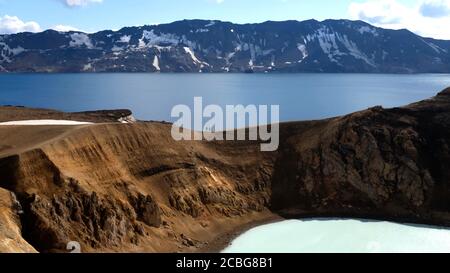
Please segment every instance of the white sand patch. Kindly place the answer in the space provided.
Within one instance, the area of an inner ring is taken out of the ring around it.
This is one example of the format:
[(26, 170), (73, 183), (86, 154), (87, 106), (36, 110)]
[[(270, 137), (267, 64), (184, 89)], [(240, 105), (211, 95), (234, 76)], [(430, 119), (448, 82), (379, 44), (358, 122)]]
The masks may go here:
[(14, 121), (4, 122), (0, 123), (0, 126), (31, 126), (58, 125), (65, 125), (69, 126), (78, 125), (87, 125), (92, 124), (94, 123), (65, 120), (26, 120), (22, 121)]

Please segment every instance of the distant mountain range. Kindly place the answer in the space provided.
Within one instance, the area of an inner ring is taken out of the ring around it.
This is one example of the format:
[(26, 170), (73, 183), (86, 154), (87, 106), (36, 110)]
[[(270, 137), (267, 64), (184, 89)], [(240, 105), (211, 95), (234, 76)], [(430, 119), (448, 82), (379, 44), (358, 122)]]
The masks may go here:
[(450, 72), (450, 41), (438, 40), (421, 37), (407, 30), (391, 30), (378, 28), (361, 21), (337, 20), (326, 20), (321, 22), (314, 20), (302, 21), (267, 22), (258, 24), (235, 24), (227, 22), (198, 20), (185, 20), (163, 25), (124, 28), (118, 31), (103, 31), (91, 34), (79, 32), (59, 32), (51, 30), (40, 33), (22, 33), (10, 35), (0, 35), (0, 72), (329, 72), (398, 73), (443, 73)]

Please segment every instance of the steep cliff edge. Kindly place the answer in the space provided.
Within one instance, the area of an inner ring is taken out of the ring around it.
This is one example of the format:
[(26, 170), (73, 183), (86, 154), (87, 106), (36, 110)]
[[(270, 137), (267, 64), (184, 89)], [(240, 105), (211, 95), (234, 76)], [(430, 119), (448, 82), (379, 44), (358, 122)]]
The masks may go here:
[(157, 123), (116, 124), (110, 123), (69, 127), (12, 127), (0, 128), (1, 145), (0, 156), (0, 187), (15, 194), (23, 209), (20, 226), (23, 238), (38, 251), (53, 252), (65, 251), (68, 241), (79, 241), (83, 251), (93, 252), (108, 251), (189, 252), (204, 248), (217, 237), (242, 225), (271, 218), (278, 214), (288, 217), (309, 216), (337, 216), (368, 217), (450, 225), (450, 88), (433, 98), (401, 108), (385, 109), (378, 107), (346, 116), (320, 121), (281, 124), (281, 148), (275, 153), (262, 153), (257, 142), (175, 142), (170, 135), (170, 125)]
[(373, 217), (450, 225), (450, 175), (450, 149), (450, 89), (446, 89), (434, 98), (401, 108), (385, 109), (378, 107), (350, 115), (312, 124), (292, 124), (284, 126), (282, 138), (284, 140), (273, 179), (272, 209), (285, 211), (288, 215), (343, 215)]

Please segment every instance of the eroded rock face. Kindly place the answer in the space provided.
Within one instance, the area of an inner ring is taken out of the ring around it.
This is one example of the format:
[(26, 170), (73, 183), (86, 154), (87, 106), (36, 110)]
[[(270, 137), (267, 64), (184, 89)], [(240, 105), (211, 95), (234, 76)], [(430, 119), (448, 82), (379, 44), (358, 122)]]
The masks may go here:
[(42, 197), (35, 195), (23, 200), (28, 204), (25, 212), (27, 216), (24, 222), (24, 231), (26, 235), (26, 239), (38, 247), (40, 251), (64, 251), (68, 242), (75, 241), (83, 241), (85, 249), (93, 249), (101, 247), (111, 248), (120, 246), (124, 244), (132, 244), (137, 243), (139, 233), (143, 233), (141, 224), (137, 222), (137, 218), (136, 213), (132, 207), (115, 199), (104, 197), (100, 197), (95, 193), (90, 194), (79, 190), (77, 191), (68, 190), (50, 198)]
[(31, 245), (22, 238), (21, 233), (21, 225), (19, 215), (23, 212), (20, 204), (17, 200), (14, 194), (6, 190), (0, 189), (0, 253), (35, 253), (36, 251)]
[[(282, 149), (280, 162), (289, 162), (289, 168), (276, 172), (272, 206), (277, 209), (296, 208), (302, 211), (321, 213), (351, 214), (356, 212), (362, 215), (376, 215), (394, 218), (399, 216), (411, 219), (432, 219), (440, 223), (450, 224), (448, 214), (450, 207), (448, 191), (449, 185), (450, 132), (448, 123), (450, 116), (450, 102), (447, 89), (433, 99), (406, 107), (386, 110), (378, 107), (344, 117), (334, 119), (296, 131), (292, 127), (288, 132), (287, 141)], [(434, 217), (434, 213), (447, 215)], [(290, 189), (288, 197), (283, 193)]]
[[(40, 251), (49, 252), (66, 251), (67, 242), (78, 241), (84, 251), (122, 251), (124, 246), (133, 251), (177, 251), (197, 247), (206, 242), (202, 232), (213, 238), (215, 233), (209, 228), (215, 221), (228, 218), (240, 219), (251, 213), (267, 212), (267, 205), (270, 194), (270, 165), (263, 176), (259, 174), (261, 157), (256, 145), (247, 147), (249, 158), (245, 164), (237, 164), (233, 161), (238, 152), (232, 146), (200, 143), (177, 143), (170, 136), (170, 125), (151, 123), (141, 123), (130, 125), (107, 124), (84, 127), (45, 145), (17, 155), (0, 159), (0, 185), (16, 193), (24, 205), (23, 232), (26, 239)], [(166, 246), (160, 241), (170, 241), (171, 245)]]
[(132, 200), (132, 203), (138, 218), (140, 220), (149, 226), (159, 228), (162, 223), (161, 212), (159, 207), (156, 201), (150, 196), (145, 196), (140, 193), (137, 197)]
[[(281, 124), (281, 146), (278, 152), (264, 153), (260, 152), (260, 142), (175, 142), (170, 135), (170, 125), (157, 123), (109, 124), (85, 126), (60, 133), (61, 128), (46, 128), (51, 139), (17, 148), (18, 153), (0, 159), (0, 187), (15, 193), (23, 211), (21, 224), (17, 216), (10, 226), (16, 233), (1, 232), (24, 237), (37, 251), (50, 252), (66, 251), (67, 242), (78, 241), (85, 252), (113, 251), (138, 251), (159, 252), (194, 251), (225, 231), (264, 215), (275, 213), (287, 216), (329, 216), (370, 217), (438, 224), (450, 226), (450, 88), (434, 98), (402, 108), (384, 109), (378, 107), (346, 116), (322, 121)], [(30, 128), (14, 128), (14, 134), (29, 133)], [(8, 251), (19, 251), (27, 247), (19, 246)], [(7, 207), (10, 213), (12, 200)], [(7, 145), (13, 144), (9, 138)]]

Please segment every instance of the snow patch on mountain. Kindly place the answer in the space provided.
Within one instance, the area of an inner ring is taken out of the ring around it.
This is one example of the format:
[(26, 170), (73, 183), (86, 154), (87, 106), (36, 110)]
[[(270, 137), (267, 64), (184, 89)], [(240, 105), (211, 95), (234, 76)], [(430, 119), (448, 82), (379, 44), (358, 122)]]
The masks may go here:
[(19, 46), (18, 47), (11, 49), (10, 50), (14, 56), (18, 55), (26, 51), (23, 47)]
[(358, 29), (358, 32), (363, 35), (363, 34), (367, 33), (372, 34), (372, 35), (377, 36), (379, 35), (376, 29), (372, 27), (367, 26), (363, 26)]
[(112, 49), (111, 50), (111, 51), (116, 52), (122, 51), (125, 49), (122, 47), (114, 45)]
[(424, 39), (420, 38), (420, 40), (430, 47), (432, 49), (437, 53), (439, 54), (444, 53), (448, 53), (448, 51), (431, 42), (425, 41)]
[(179, 44), (180, 40), (180, 37), (174, 34), (167, 34), (165, 33), (155, 34), (154, 30), (149, 31), (145, 30), (144, 29), (142, 36), (142, 37), (139, 41), (139, 46), (141, 47), (145, 47), (158, 46), (162, 45), (164, 46), (171, 45), (175, 46)]
[(155, 55), (154, 58), (153, 62), (153, 66), (157, 71), (161, 71), (159, 63), (159, 59), (157, 55)]
[(69, 44), (71, 48), (72, 47), (82, 47), (84, 46), (89, 49), (94, 49), (94, 45), (93, 45), (92, 41), (87, 34), (81, 33), (72, 33), (70, 36), (71, 40)]
[(9, 45), (4, 42), (0, 42), (0, 63), (4, 62), (8, 62), (8, 63), (12, 62), (12, 58), (26, 51), (23, 47), (19, 46), (15, 48), (10, 48)]
[(210, 27), (215, 25), (217, 23), (214, 21), (209, 21), (211, 22), (204, 26), (206, 27)]
[(334, 62), (339, 64), (339, 62), (336, 58), (336, 56), (344, 55), (343, 54), (340, 50), (338, 45), (336, 41), (336, 33), (332, 32), (329, 32), (327, 28), (324, 27), (318, 30), (317, 30), (315, 34), (311, 37), (308, 35), (308, 41), (312, 40), (317, 39), (322, 50), (328, 57), (331, 62)]
[[(364, 61), (367, 64), (373, 67), (376, 67), (376, 62), (365, 54), (358, 48), (357, 44), (349, 39), (347, 35), (338, 33), (331, 30), (326, 27), (322, 27), (313, 34), (307, 35), (306, 39), (309, 43), (317, 40), (322, 50), (328, 57), (330, 61), (335, 63), (340, 64), (339, 60), (340, 56), (350, 55), (357, 59)], [(339, 44), (343, 45), (343, 49), (339, 48)], [(345, 48), (346, 52), (343, 50)]]
[(183, 47), (185, 51), (191, 58), (192, 59), (194, 64), (200, 64), (202, 66), (207, 65), (205, 66), (209, 66), (209, 64), (205, 62), (200, 61), (196, 56), (194, 52), (193, 52), (191, 48), (187, 47)]
[(302, 54), (301, 58), (298, 62), (300, 63), (301, 62), (308, 57), (308, 53), (306, 45), (302, 44), (297, 44), (297, 48), (300, 52)]
[(84, 64), (83, 71), (91, 71), (93, 67), (92, 64), (93, 63), (89, 63), (85, 65)]
[(125, 35), (121, 37), (120, 38), (119, 42), (124, 43), (129, 43), (131, 39), (131, 35)]
[(348, 39), (347, 35), (343, 35), (342, 38), (340, 35), (340, 40), (348, 50), (350, 55), (357, 59), (359, 59), (363, 61), (369, 65), (373, 67), (377, 66), (375, 62), (372, 58), (370, 58), (360, 50), (356, 44)]

